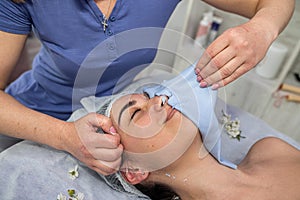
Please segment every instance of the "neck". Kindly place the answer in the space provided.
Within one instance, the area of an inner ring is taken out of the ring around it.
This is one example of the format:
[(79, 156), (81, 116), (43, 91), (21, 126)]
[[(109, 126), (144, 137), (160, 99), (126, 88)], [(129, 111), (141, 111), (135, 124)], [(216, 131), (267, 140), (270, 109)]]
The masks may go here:
[(249, 177), (239, 170), (234, 170), (219, 164), (209, 153), (203, 158), (199, 158), (199, 151), (202, 144), (199, 135), (199, 137), (195, 139), (192, 145), (183, 156), (174, 163), (166, 168), (152, 173), (152, 180), (168, 186), (174, 190), (182, 199), (220, 199), (228, 196), (228, 194), (234, 194), (236, 195), (245, 184), (240, 181), (249, 181)]
[(108, 18), (110, 15), (115, 5), (116, 1), (114, 0), (94, 0), (98, 7), (105, 16), (105, 18)]

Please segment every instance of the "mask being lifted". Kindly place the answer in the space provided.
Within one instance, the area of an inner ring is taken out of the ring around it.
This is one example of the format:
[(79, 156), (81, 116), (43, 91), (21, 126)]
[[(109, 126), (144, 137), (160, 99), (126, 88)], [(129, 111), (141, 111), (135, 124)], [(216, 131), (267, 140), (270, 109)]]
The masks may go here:
[(238, 167), (230, 161), (224, 160), (221, 156), (221, 134), (222, 130), (221, 126), (218, 121), (215, 112), (215, 106), (217, 98), (217, 91), (213, 90), (209, 87), (205, 88), (200, 88), (199, 84), (197, 81), (197, 77), (194, 71), (194, 64), (186, 69), (173, 79), (166, 81), (164, 81), (161, 85), (145, 88), (144, 92), (148, 94), (151, 98), (155, 96), (161, 96), (163, 95), (168, 97), (168, 104), (173, 107), (179, 111), (191, 120), (199, 129), (202, 135), (203, 143), (207, 151), (211, 153), (220, 163), (226, 166), (236, 169)]

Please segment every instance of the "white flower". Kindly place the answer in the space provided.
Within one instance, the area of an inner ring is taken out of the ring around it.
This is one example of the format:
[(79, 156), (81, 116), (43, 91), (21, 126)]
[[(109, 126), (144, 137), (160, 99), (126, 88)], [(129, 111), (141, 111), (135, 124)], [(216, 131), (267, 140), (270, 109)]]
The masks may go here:
[(222, 120), (223, 125), (224, 123), (224, 127), (227, 133), (231, 138), (235, 138), (239, 140), (240, 142), (240, 138), (246, 138), (243, 136), (241, 136), (240, 123), (239, 119), (231, 120), (231, 115), (226, 114), (224, 111), (222, 111), (223, 115)]
[(231, 118), (231, 115), (229, 115), (223, 112), (222, 123), (225, 124), (229, 122)]
[(58, 193), (57, 200), (67, 200), (67, 197), (61, 193), (59, 195)]
[(78, 193), (77, 195), (77, 199), (75, 200), (84, 200), (84, 194), (82, 193)]
[[(74, 189), (69, 189), (67, 190), (68, 194), (69, 197), (66, 196), (61, 193), (59, 195), (58, 193), (57, 200), (84, 200), (84, 194), (80, 192), (77, 193)], [(79, 174), (78, 169), (78, 165), (75, 165), (74, 169), (70, 169), (68, 172), (69, 175), (72, 180), (76, 180), (74, 179), (78, 178)]]
[(236, 130), (228, 130), (227, 132), (231, 137), (235, 138), (239, 135), (240, 135), (241, 132)]
[(79, 192), (80, 193), (75, 193), (77, 192), (73, 189), (69, 189), (68, 192), (69, 196), (69, 200), (84, 200), (84, 194)]
[(67, 172), (69, 173), (69, 177), (73, 180), (76, 180), (74, 179), (78, 178), (79, 174), (78, 169), (78, 165), (76, 165), (74, 169), (71, 169)]

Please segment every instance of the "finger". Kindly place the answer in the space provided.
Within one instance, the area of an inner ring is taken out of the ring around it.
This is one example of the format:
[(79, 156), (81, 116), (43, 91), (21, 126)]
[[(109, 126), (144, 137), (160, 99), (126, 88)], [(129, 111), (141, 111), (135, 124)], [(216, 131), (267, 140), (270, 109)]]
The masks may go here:
[(95, 113), (91, 113), (87, 115), (88, 120), (91, 126), (101, 128), (104, 132), (109, 133), (110, 131), (111, 126), (112, 128), (112, 122), (110, 118), (100, 114)]
[(106, 175), (112, 174), (118, 171), (120, 167), (122, 160), (120, 157), (119, 159), (113, 162), (108, 162), (97, 160), (94, 161), (92, 166), (89, 168), (91, 168), (97, 172), (101, 174)]
[(235, 57), (227, 63), (219, 70), (215, 72), (211, 75), (203, 80), (204, 81), (209, 85), (211, 85), (219, 81), (228, 77), (239, 67), (243, 64), (243, 60), (241, 58), (237, 57)]
[(195, 72), (198, 76), (200, 72), (208, 63), (209, 63), (212, 57), (208, 54), (209, 53), (205, 51), (200, 58), (197, 64), (196, 65)]
[(227, 63), (231, 61), (235, 56), (235, 52), (233, 48), (229, 47), (228, 47), (214, 57), (200, 72), (199, 75), (204, 79), (211, 75), (220, 69)]
[(241, 76), (250, 70), (247, 65), (247, 64), (243, 63), (245, 64), (243, 64), (239, 67), (228, 77), (214, 84), (213, 83), (212, 89), (216, 89), (227, 85)]
[(112, 122), (110, 118), (100, 114), (96, 114), (97, 119), (98, 123), (96, 126), (98, 127), (102, 127), (100, 128), (107, 133), (110, 133), (111, 132)]
[(199, 60), (196, 66), (200, 71), (210, 62), (210, 60), (227, 47), (229, 43), (226, 37), (224, 38), (221, 36), (218, 38), (210, 45), (209, 46), (203, 54)]
[(108, 134), (104, 134), (94, 133), (95, 134), (90, 134), (88, 138), (87, 137), (86, 145), (87, 143), (89, 147), (94, 148), (101, 148), (114, 149), (118, 148), (118, 147), (120, 143), (120, 138), (119, 134), (112, 135)]
[(118, 160), (122, 155), (123, 151), (123, 145), (121, 144), (115, 149), (109, 149), (101, 148), (93, 149), (91, 152), (92, 155), (95, 159), (104, 161), (111, 162)]
[(97, 172), (98, 173), (103, 175), (106, 176), (117, 172), (119, 170), (113, 169), (103, 165), (102, 167), (101, 165), (100, 169), (98, 165), (97, 167), (95, 166), (89, 166), (89, 168), (90, 168)]
[(117, 170), (115, 171), (119, 170), (119, 169), (121, 165), (122, 159), (120, 156), (120, 158), (116, 160), (111, 162), (101, 161), (102, 164), (107, 167), (111, 169), (112, 170)]

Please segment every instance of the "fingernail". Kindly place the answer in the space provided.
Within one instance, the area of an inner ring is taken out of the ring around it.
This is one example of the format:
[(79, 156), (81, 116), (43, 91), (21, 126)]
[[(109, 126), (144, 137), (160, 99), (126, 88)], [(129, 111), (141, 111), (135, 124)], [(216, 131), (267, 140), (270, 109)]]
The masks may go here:
[(215, 90), (219, 88), (221, 86), (218, 84), (213, 84), (211, 88), (213, 89), (211, 90)]
[(199, 83), (202, 79), (202, 77), (201, 76), (197, 76), (197, 80)]
[(207, 87), (208, 83), (207, 85), (207, 82), (203, 81), (200, 82), (200, 87), (205, 88), (203, 87)]
[(201, 71), (197, 68), (195, 68), (194, 71), (197, 76), (200, 72)]
[(114, 127), (112, 125), (112, 128), (111, 126), (109, 130), (112, 135), (115, 135), (117, 133)]

